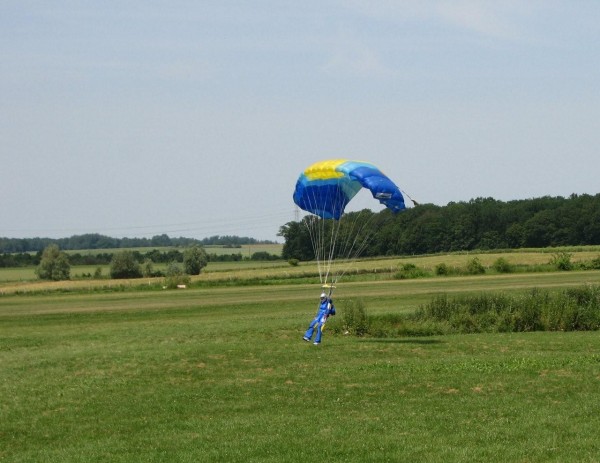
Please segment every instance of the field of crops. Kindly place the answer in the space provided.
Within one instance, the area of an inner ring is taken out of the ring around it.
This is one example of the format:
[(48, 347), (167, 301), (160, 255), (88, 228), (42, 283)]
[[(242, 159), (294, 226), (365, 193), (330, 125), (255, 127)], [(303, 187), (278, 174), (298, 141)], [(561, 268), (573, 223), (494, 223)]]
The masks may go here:
[[(179, 462), (416, 461), (423, 462), (524, 461), (599, 462), (600, 448), (596, 433), (600, 423), (600, 338), (597, 332), (543, 332), (384, 338), (347, 336), (325, 331), (323, 345), (315, 346), (300, 339), (316, 310), (319, 290), (318, 278), (274, 284), (224, 284), (227, 279), (238, 283), (257, 274), (264, 278), (308, 271), (308, 266), (273, 265), (268, 267), (213, 268), (196, 278), (215, 278), (220, 284), (177, 290), (143, 290), (133, 284), (116, 288), (84, 286), (74, 280), (64, 291), (28, 291), (23, 288), (39, 283), (22, 282), (19, 291), (10, 290), (16, 283), (1, 283), (0, 313), (0, 461), (13, 462)], [(600, 283), (600, 271), (534, 272), (408, 279), (352, 279), (341, 283), (334, 294), (339, 318), (351, 301), (360, 300), (372, 315), (411, 312), (437, 294), (517, 293), (534, 288), (558, 289)], [(358, 265), (370, 269), (396, 268), (407, 260), (424, 268), (464, 257), (434, 256), (425, 258), (366, 261)], [(516, 263), (547, 262), (548, 256), (534, 257), (518, 254), (506, 255)], [(486, 264), (496, 258), (482, 254), (479, 259)]]

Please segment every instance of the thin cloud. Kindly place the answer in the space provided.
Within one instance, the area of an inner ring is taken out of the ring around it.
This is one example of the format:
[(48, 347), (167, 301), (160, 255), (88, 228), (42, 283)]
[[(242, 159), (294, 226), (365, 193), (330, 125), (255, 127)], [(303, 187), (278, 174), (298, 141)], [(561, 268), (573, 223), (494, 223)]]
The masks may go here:
[(423, 2), (407, 1), (385, 1), (373, 2), (366, 0), (355, 0), (348, 2), (343, 2), (345, 6), (362, 16), (373, 20), (407, 26), (418, 24), (423, 25), (429, 23), (433, 26), (446, 26), (456, 29), (475, 33), (479, 35), (506, 40), (513, 40), (521, 38), (526, 35), (527, 29), (524, 23), (549, 6), (552, 2), (541, 3), (534, 1), (527, 2), (506, 0), (502, 1), (490, 0), (443, 0)]
[(534, 3), (502, 1), (504, 2), (464, 0), (460, 1), (445, 1), (436, 3), (435, 13), (440, 19), (450, 25), (488, 37), (505, 40), (518, 40), (524, 38), (526, 31), (522, 24), (524, 19), (528, 19), (535, 9)]
[(393, 71), (385, 66), (379, 56), (376, 50), (355, 39), (353, 40), (341, 40), (335, 45), (330, 57), (327, 62), (323, 65), (322, 70), (326, 73), (368, 77), (366, 76), (375, 76), (384, 77), (393, 74)]

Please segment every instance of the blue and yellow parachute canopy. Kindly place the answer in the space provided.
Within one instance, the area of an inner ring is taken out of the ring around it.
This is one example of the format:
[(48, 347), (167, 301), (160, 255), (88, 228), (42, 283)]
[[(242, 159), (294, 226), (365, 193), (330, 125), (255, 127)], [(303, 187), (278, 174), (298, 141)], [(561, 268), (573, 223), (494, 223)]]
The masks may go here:
[(374, 198), (391, 210), (397, 212), (405, 209), (404, 198), (399, 188), (373, 164), (366, 162), (340, 159), (317, 162), (310, 166), (298, 178), (293, 198), (295, 203), (302, 209), (325, 219), (339, 219), (342, 215), (346, 206), (358, 192), (363, 187), (370, 190)]

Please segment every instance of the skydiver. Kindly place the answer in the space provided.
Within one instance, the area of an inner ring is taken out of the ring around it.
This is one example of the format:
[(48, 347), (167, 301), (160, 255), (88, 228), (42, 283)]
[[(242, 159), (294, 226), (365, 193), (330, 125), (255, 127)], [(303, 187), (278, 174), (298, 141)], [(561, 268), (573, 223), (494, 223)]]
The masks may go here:
[(320, 296), (320, 304), (315, 318), (311, 321), (308, 328), (303, 337), (303, 341), (310, 342), (314, 331), (316, 328), (316, 335), (314, 345), (319, 345), (321, 341), (322, 332), (325, 324), (329, 316), (335, 315), (336, 311), (332, 299), (323, 292)]

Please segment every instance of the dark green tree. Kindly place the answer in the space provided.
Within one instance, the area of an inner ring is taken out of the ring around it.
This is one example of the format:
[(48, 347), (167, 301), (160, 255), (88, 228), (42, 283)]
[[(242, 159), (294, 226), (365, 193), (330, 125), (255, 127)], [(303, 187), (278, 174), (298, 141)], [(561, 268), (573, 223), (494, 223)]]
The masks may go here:
[[(285, 225), (281, 226), (278, 235), (284, 238), (285, 242), (282, 251), (282, 256), (285, 260), (296, 259), (303, 261), (308, 261), (315, 258), (308, 227), (302, 222), (289, 222)], [(311, 216), (307, 216), (302, 220), (315, 220), (315, 218)]]
[(183, 253), (183, 264), (185, 273), (189, 275), (199, 275), (208, 262), (208, 258), (207, 254), (203, 248), (199, 246), (193, 246), (186, 249)]
[(114, 253), (110, 266), (110, 272), (111, 278), (115, 279), (138, 278), (142, 277), (142, 270), (140, 265), (133, 252), (125, 250)]

